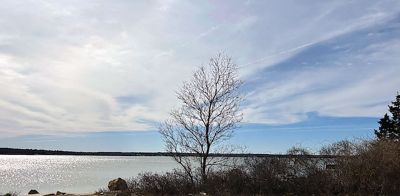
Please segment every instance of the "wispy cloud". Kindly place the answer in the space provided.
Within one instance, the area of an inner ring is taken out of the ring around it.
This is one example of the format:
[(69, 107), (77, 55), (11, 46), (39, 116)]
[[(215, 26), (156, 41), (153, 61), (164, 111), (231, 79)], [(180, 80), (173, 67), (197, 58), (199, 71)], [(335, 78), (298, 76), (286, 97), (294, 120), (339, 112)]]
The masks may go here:
[(324, 116), (348, 117), (352, 116), (379, 117), (386, 111), (386, 106), (393, 97), (400, 83), (400, 79), (396, 76), (400, 71), (400, 58), (395, 53), (400, 50), (399, 40), (400, 30), (397, 17), (392, 20), (333, 38), (317, 44), (284, 61), (272, 68), (267, 68), (249, 84), (249, 97), (250, 101), (245, 110), (250, 121), (269, 123), (291, 123), (301, 121), (307, 118), (306, 114), (310, 112), (316, 112)]
[(248, 95), (245, 112), (245, 122), (276, 123), (289, 123), (301, 121), (307, 118), (306, 112), (317, 112), (322, 115), (333, 116), (377, 116), (385, 110), (384, 105), (392, 98), (400, 83), (396, 76), (399, 71), (398, 60), (399, 43), (398, 16), (400, 10), (398, 1), (363, 2), (357, 1), (316, 2), (304, 4), (293, 2), (213, 2), (163, 1), (121, 2), (97, 1), (2, 1), (0, 7), (0, 130), (0, 136), (42, 133), (51, 134), (105, 131), (131, 131), (154, 130), (157, 123), (165, 119), (169, 110), (177, 104), (174, 92), (182, 82), (190, 77), (193, 70), (217, 52), (223, 50), (232, 56), (240, 66), (243, 78), (248, 84), (245, 90)]

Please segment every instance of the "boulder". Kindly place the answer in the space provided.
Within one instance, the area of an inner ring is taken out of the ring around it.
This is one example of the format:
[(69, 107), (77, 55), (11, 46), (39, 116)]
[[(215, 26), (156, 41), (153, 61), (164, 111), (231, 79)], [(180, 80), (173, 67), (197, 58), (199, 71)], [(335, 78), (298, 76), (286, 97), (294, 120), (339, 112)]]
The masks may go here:
[(38, 194), (40, 193), (36, 190), (33, 189), (29, 191), (28, 194)]
[(121, 191), (117, 193), (116, 192), (115, 196), (130, 196), (131, 194), (127, 191)]
[(108, 183), (108, 187), (110, 191), (124, 191), (128, 189), (128, 187), (126, 181), (120, 178), (112, 180)]
[(66, 193), (58, 191), (57, 190), (56, 195), (65, 195)]

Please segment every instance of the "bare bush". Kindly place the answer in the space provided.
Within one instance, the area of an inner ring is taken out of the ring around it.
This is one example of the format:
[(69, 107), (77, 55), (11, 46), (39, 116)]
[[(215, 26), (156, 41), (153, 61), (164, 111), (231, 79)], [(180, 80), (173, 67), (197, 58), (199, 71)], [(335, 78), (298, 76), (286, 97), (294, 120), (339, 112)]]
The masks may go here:
[[(228, 168), (224, 170), (212, 171), (208, 173), (207, 184), (194, 183), (183, 173), (177, 171), (161, 175), (157, 174), (143, 174), (129, 183), (132, 191), (140, 195), (140, 193), (154, 195), (179, 195), (198, 194), (200, 190), (212, 195), (281, 195), (286, 194), (309, 195), (331, 195), (335, 194), (366, 195), (398, 195), (400, 191), (400, 143), (391, 141), (382, 140), (380, 141), (364, 141), (356, 143), (347, 141), (343, 141), (323, 147), (320, 151), (330, 155), (339, 155), (334, 157), (315, 156), (300, 147), (293, 148), (287, 156), (260, 157), (252, 157), (244, 158), (242, 165), (232, 169)], [(335, 166), (327, 169), (326, 164), (331, 164)]]
[(332, 144), (325, 146), (324, 146), (321, 148), (319, 153), (322, 155), (328, 155), (343, 156), (347, 156), (356, 155), (357, 151), (355, 143), (347, 140), (341, 140), (343, 141), (336, 142)]
[(139, 176), (128, 180), (128, 187), (131, 192), (142, 195), (185, 195), (192, 193), (197, 192), (197, 187), (192, 183), (190, 179), (185, 177), (187, 176), (178, 171), (174, 171), (163, 174), (145, 173), (139, 174)]
[(357, 145), (357, 151), (356, 155), (348, 157), (341, 157), (338, 161), (338, 168), (336, 174), (341, 187), (343, 188), (345, 192), (353, 192), (367, 194), (373, 193), (376, 194), (387, 194), (400, 193), (400, 146), (397, 142), (389, 141), (374, 141), (370, 142), (364, 142)]

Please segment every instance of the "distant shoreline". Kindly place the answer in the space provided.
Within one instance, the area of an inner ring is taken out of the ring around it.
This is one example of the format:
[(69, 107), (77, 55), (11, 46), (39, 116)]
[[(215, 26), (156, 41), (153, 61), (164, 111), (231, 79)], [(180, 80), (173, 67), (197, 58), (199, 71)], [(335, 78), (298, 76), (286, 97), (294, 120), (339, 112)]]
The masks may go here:
[[(173, 156), (173, 153), (163, 152), (85, 152), (67, 151), (53, 150), (31, 149), (7, 148), (0, 148), (0, 155), (65, 155), (88, 156)], [(298, 155), (276, 154), (260, 154), (258, 153), (254, 154), (250, 153), (234, 153), (232, 154), (210, 154), (210, 156), (215, 157), (274, 157), (287, 158), (296, 157), (319, 158), (335, 158), (338, 156), (326, 155)], [(196, 154), (190, 153), (180, 153), (180, 155), (185, 156), (196, 156)]]

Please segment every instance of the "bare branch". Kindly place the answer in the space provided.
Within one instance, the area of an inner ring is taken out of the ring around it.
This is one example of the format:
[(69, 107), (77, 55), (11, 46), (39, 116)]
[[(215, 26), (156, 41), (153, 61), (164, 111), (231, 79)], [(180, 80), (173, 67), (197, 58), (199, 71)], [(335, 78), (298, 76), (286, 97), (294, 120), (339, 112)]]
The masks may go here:
[(193, 75), (192, 80), (185, 82), (181, 88), (177, 93), (177, 97), (182, 103), (180, 108), (171, 112), (170, 119), (165, 122), (160, 128), (160, 132), (164, 140), (166, 146), (166, 150), (174, 154), (174, 158), (183, 168), (189, 176), (193, 177), (193, 168), (195, 164), (190, 163), (193, 160), (182, 156), (182, 153), (193, 153), (197, 155), (203, 180), (206, 180), (207, 173), (213, 166), (218, 164), (209, 154), (215, 152), (221, 153), (216, 146), (221, 143), (231, 138), (233, 131), (238, 123), (242, 120), (242, 115), (239, 111), (239, 107), (242, 100), (239, 90), (242, 83), (238, 78), (237, 71), (238, 67), (232, 62), (231, 58), (219, 53), (216, 57), (211, 58), (208, 65), (200, 67)]

